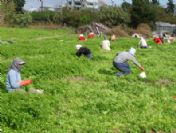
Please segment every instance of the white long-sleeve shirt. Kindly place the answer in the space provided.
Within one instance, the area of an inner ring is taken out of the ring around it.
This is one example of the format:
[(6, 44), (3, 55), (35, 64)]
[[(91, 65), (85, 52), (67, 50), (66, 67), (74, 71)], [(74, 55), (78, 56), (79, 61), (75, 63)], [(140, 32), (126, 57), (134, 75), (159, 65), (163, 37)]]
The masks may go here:
[(103, 40), (101, 44), (102, 49), (110, 51), (108, 50), (112, 50), (110, 48), (110, 41), (108, 40)]
[(147, 47), (148, 46), (145, 39), (142, 37), (141, 38), (138, 45), (143, 47)]

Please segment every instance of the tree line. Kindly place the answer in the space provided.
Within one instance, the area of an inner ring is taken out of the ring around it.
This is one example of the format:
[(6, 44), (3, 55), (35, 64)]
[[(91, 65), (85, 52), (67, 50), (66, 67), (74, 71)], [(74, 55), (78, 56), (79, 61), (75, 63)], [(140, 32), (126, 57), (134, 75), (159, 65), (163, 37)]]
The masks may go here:
[[(26, 23), (27, 21), (28, 20), (32, 21), (28, 17), (32, 16), (33, 21), (34, 23), (37, 19), (39, 22), (39, 18), (41, 18), (40, 21), (59, 22), (64, 22), (68, 20), (73, 21), (75, 21), (74, 24), (70, 23), (69, 22), (70, 26), (77, 26), (81, 24), (86, 24), (92, 21), (100, 21), (105, 22), (106, 25), (111, 26), (116, 26), (120, 24), (124, 24), (131, 27), (136, 27), (141, 23), (146, 23), (152, 27), (153, 27), (156, 21), (160, 21), (172, 23), (176, 23), (176, 16), (174, 16), (174, 12), (175, 6), (173, 0), (168, 0), (167, 5), (166, 7), (162, 7), (159, 0), (132, 0), (132, 3), (127, 3), (129, 2), (124, 1), (120, 7), (115, 6), (105, 5), (104, 7), (100, 7), (100, 9), (92, 12), (95, 13), (91, 16), (92, 10), (88, 11), (88, 9), (86, 9), (86, 11), (81, 10), (79, 11), (69, 11), (65, 9), (62, 9), (62, 13), (50, 13), (43, 11), (45, 12), (26, 14), (26, 13), (23, 9), (25, 2), (25, 0), (2, 0), (1, 3), (1, 7), (0, 12), (5, 14), (5, 18), (7, 21), (14, 22), (11, 20), (7, 20), (11, 18), (17, 19), (15, 18), (19, 19), (14, 21), (16, 21), (22, 22), (18, 20), (22, 17), (21, 21), (22, 20), (25, 20)], [(82, 15), (79, 19), (73, 17), (77, 17), (81, 14)], [(74, 15), (69, 15), (69, 13), (71, 13)], [(27, 20), (24, 19), (25, 18), (27, 18)], [(80, 23), (78, 22), (81, 21)]]

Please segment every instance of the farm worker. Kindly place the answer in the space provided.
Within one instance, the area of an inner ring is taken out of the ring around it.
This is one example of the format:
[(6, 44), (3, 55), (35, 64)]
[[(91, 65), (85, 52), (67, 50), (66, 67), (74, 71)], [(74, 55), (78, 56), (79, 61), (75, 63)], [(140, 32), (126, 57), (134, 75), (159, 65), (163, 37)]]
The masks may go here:
[(164, 42), (169, 43), (170, 44), (172, 39), (171, 39), (170, 35), (166, 34), (164, 34), (163, 37)]
[(84, 35), (82, 34), (79, 35), (79, 40), (82, 41), (86, 40), (85, 39)]
[(156, 37), (153, 39), (154, 41), (157, 45), (161, 45), (162, 43), (161, 39), (158, 37)]
[(110, 39), (111, 41), (115, 41), (116, 39), (116, 35), (113, 34)]
[(120, 71), (115, 75), (120, 76), (121, 76), (125, 75), (130, 74), (131, 70), (130, 69), (130, 65), (129, 67), (128, 61), (130, 60), (142, 71), (144, 71), (144, 69), (138, 62), (135, 57), (135, 52), (137, 51), (133, 48), (130, 48), (128, 52), (124, 51), (124, 52), (117, 53), (117, 54), (113, 60), (113, 66)]
[[(28, 80), (21, 80), (21, 77), (20, 72), (25, 63), (22, 59), (18, 58), (15, 58), (12, 62), (9, 69), (6, 80), (6, 88), (7, 92), (14, 92), (16, 91), (20, 92), (24, 92), (26, 91), (21, 88), (21, 87), (29, 85), (32, 83), (32, 80), (26, 79)], [(37, 93), (42, 93), (42, 90), (29, 89), (28, 91), (30, 92)]]
[(164, 43), (164, 41), (165, 33), (160, 32), (159, 37), (162, 43)]
[(171, 36), (169, 37), (168, 38), (168, 43), (171, 43), (175, 41), (175, 38)]
[(94, 33), (92, 32), (90, 32), (87, 37), (89, 38), (93, 38), (94, 37)]
[(138, 45), (140, 48), (148, 48), (148, 46), (145, 39), (142, 37), (141, 37), (139, 42)]
[(83, 46), (79, 44), (77, 45), (76, 46), (76, 55), (79, 57), (83, 55), (89, 59), (93, 58), (92, 57), (92, 54), (90, 50), (91, 49), (86, 48), (88, 47), (83, 47)]
[(111, 50), (110, 47), (110, 41), (108, 40), (103, 40), (101, 44), (101, 48), (105, 50), (110, 51)]

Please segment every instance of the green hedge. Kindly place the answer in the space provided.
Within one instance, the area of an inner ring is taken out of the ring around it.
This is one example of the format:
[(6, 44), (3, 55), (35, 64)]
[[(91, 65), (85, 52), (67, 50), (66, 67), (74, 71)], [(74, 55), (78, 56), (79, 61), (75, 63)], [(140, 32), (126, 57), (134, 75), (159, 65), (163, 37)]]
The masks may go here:
[(65, 8), (58, 12), (47, 11), (37, 12), (32, 12), (31, 15), (33, 19), (33, 22), (49, 22), (62, 24), (66, 24), (69, 26), (77, 27), (81, 25), (89, 24), (92, 22), (100, 22), (106, 25), (111, 26), (115, 26), (119, 24), (127, 24), (130, 22), (130, 18), (128, 13), (125, 12), (122, 8), (118, 7), (102, 7), (98, 10), (87, 9), (81, 10), (72, 10)]
[(33, 19), (33, 22), (49, 22), (61, 24), (66, 24), (70, 26), (77, 27), (77, 26), (91, 23), (92, 21), (96, 21), (98, 17), (94, 17), (97, 16), (98, 12), (96, 11), (92, 11), (88, 9), (86, 10), (80, 10), (82, 11), (75, 10), (71, 10), (64, 8), (59, 12), (46, 11), (38, 12), (32, 12), (31, 15)]
[(79, 10), (81, 11), (75, 10), (63, 9), (61, 16), (60, 14), (61, 18), (61, 22), (74, 27), (79, 27), (77, 26), (88, 24), (94, 21), (98, 21), (98, 12), (96, 11), (88, 10), (90, 9), (84, 10)]
[(6, 14), (5, 21), (9, 23), (8, 24), (12, 25), (13, 26), (25, 27), (30, 23), (32, 22), (32, 18), (30, 14), (29, 13), (19, 14), (11, 13), (7, 15)]
[(31, 15), (33, 19), (33, 22), (53, 22), (56, 14), (57, 14), (57, 12), (47, 11), (43, 11), (39, 12), (32, 12)]

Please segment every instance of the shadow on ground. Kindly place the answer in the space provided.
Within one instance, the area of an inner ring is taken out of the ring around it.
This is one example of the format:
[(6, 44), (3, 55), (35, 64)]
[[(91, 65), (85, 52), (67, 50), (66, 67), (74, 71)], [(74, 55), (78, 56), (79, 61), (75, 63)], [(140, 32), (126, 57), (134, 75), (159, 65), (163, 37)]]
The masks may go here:
[(99, 69), (98, 72), (99, 74), (108, 75), (115, 75), (116, 72), (115, 71), (112, 67), (111, 69)]

